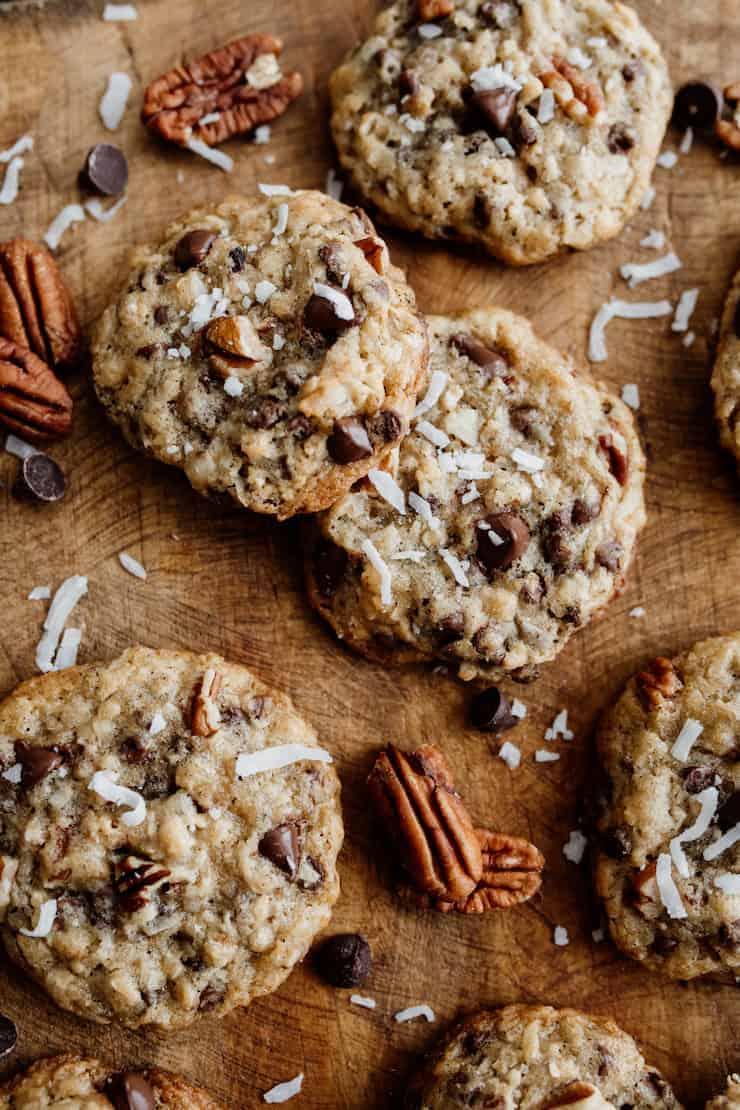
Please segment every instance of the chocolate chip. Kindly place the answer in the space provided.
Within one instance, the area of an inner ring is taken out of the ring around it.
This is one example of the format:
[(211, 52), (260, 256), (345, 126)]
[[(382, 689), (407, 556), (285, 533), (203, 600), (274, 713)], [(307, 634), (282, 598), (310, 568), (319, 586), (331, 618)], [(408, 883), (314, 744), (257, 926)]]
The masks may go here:
[[(526, 116), (520, 113), (515, 116), (510, 128), (510, 137), (513, 144), (517, 151), (533, 145), (537, 142), (538, 134)], [(526, 167), (528, 175), (532, 181), (536, 181), (537, 177), (536, 168), (530, 165)]]
[(402, 96), (411, 95), (415, 95), (419, 90), (420, 84), (418, 76), (413, 70), (402, 70), (399, 76), (399, 89)]
[(204, 260), (211, 248), (216, 238), (216, 233), (208, 229), (195, 229), (185, 234), (176, 245), (174, 253), (174, 262), (181, 271), (197, 266)]
[(323, 884), (325, 876), (325, 872), (321, 863), (313, 857), (307, 855), (301, 862), (297, 878), (297, 886), (304, 892), (313, 892), (319, 889)]
[(504, 376), (509, 371), (509, 364), (502, 354), (485, 346), (470, 335), (460, 333), (452, 336), (450, 341), (453, 346), (482, 369), (488, 377), (497, 377)]
[(52, 503), (62, 499), (66, 490), (66, 480), (63, 472), (55, 461), (43, 453), (33, 453), (22, 460), (18, 474), (13, 486), (13, 495), (18, 499)]
[(614, 154), (622, 154), (627, 153), (634, 148), (637, 138), (634, 130), (624, 123), (618, 122), (611, 126), (607, 138), (607, 146), (610, 152)]
[(515, 111), (518, 91), (504, 86), (491, 90), (474, 92), (470, 99), (470, 103), (485, 120), (488, 125), (486, 129), (496, 136), (502, 136), (511, 122)]
[(437, 646), (443, 648), (451, 644), (458, 642), (464, 635), (464, 618), (462, 613), (458, 612), (449, 615), (441, 620), (437, 626)]
[(605, 831), (601, 837), (601, 843), (604, 853), (611, 858), (619, 860), (627, 857), (630, 853), (632, 849), (632, 842), (629, 834), (623, 827), (615, 827)]
[(734, 314), (733, 323), (734, 332), (736, 337), (740, 339), (740, 299), (736, 305)]
[(322, 977), (331, 985), (338, 988), (349, 988), (361, 985), (369, 976), (372, 966), (372, 953), (367, 940), (359, 934), (340, 934), (329, 938), (321, 944), (316, 955), (316, 966)]
[(29, 788), (37, 784), (48, 774), (60, 766), (63, 761), (62, 756), (56, 748), (45, 748), (29, 745), (22, 741), (16, 741), (14, 746), (16, 761), (22, 765), (22, 774), (21, 781), (23, 786)]
[(374, 453), (364, 424), (357, 417), (345, 417), (334, 421), (332, 434), (327, 441), (327, 446), (330, 456), (338, 463), (345, 464), (369, 457)]
[(396, 412), (392, 410), (382, 410), (368, 421), (368, 430), (370, 434), (380, 439), (385, 443), (395, 442), (401, 437), (403, 430), (403, 422)]
[(154, 311), (153, 317), (156, 324), (163, 326), (169, 322), (169, 314), (170, 316), (168, 305), (157, 305)]
[(709, 787), (715, 785), (715, 781), (718, 776), (712, 767), (706, 766), (699, 766), (686, 769), (684, 773), (684, 786), (687, 792), (691, 794), (696, 794)]
[(240, 246), (234, 246), (229, 252), (229, 257), (231, 264), (232, 271), (235, 273), (241, 272), (244, 268), (246, 260), (245, 250)]
[(347, 553), (335, 544), (327, 543), (318, 548), (314, 554), (313, 565), (314, 580), (320, 596), (327, 599), (332, 597), (339, 585), (345, 573), (348, 561)]
[(568, 534), (571, 530), (572, 510), (565, 509), (550, 515), (543, 524), (543, 548), (548, 561), (555, 567), (562, 570), (570, 565), (572, 558), (572, 552), (567, 539)]
[(154, 1110), (156, 1103), (155, 1091), (142, 1074), (133, 1072), (122, 1072), (111, 1075), (107, 1078), (103, 1086), (103, 1091), (116, 1110)]
[(600, 501), (594, 502), (588, 502), (583, 499), (576, 499), (573, 506), (571, 517), (573, 524), (581, 526), (588, 523), (597, 518), (601, 509), (601, 505)]
[(83, 170), (83, 182), (90, 190), (105, 196), (117, 196), (123, 192), (128, 182), (128, 167), (126, 159), (122, 151), (111, 143), (100, 143), (93, 146), (88, 152)]
[(311, 419), (300, 413), (290, 419), (286, 424), (286, 431), (298, 441), (302, 442), (308, 438), (314, 430), (314, 426)]
[(628, 462), (626, 457), (619, 448), (614, 445), (611, 436), (603, 435), (599, 437), (599, 445), (606, 454), (610, 471), (619, 484), (624, 486), (626, 482), (628, 473)]
[(622, 546), (615, 540), (610, 540), (596, 548), (595, 557), (597, 563), (609, 571), (614, 572), (619, 568), (620, 560), (623, 550)]
[(483, 230), (489, 227), (493, 218), (494, 212), (494, 208), (489, 198), (483, 193), (476, 193), (473, 203), (473, 220), (475, 224), (479, 229)]
[(162, 354), (164, 348), (159, 344), (148, 344), (136, 349), (135, 355), (148, 361)]
[(525, 553), (530, 540), (530, 531), (523, 519), (516, 513), (502, 512), (490, 516), (480, 523), (488, 524), (488, 529), (477, 527), (477, 547), (476, 556), (482, 570), (490, 577), (494, 572), (508, 569)]
[(657, 933), (651, 946), (653, 951), (658, 955), (667, 955), (676, 949), (678, 942), (676, 939), (665, 934)]
[(673, 109), (673, 121), (676, 126), (684, 130), (689, 127), (697, 129), (710, 129), (721, 115), (724, 103), (722, 90), (711, 82), (696, 80), (684, 84), (676, 93)]
[(10, 1054), (16, 1045), (17, 1039), (17, 1030), (15, 1025), (10, 1018), (3, 1014), (0, 1014), (0, 1059)]
[(644, 72), (644, 66), (640, 58), (635, 58), (623, 66), (621, 71), (623, 78), (627, 83), (631, 83), (640, 75)]
[(143, 742), (139, 737), (128, 737), (121, 742), (119, 750), (122, 757), (128, 763), (136, 765), (148, 762), (152, 759), (152, 752)]
[(223, 1000), (227, 991), (223, 985), (208, 985), (201, 993), (199, 1000), (198, 1008), (199, 1012), (207, 1012), (212, 1010), (218, 1006)]
[(517, 718), (512, 715), (510, 702), (504, 694), (496, 687), (490, 687), (477, 695), (473, 700), (470, 707), (470, 719), (474, 727), (482, 731), (498, 733), (513, 728), (518, 722)]
[(283, 872), (292, 880), (297, 873), (301, 854), (298, 827), (295, 822), (289, 822), (275, 827), (264, 834), (259, 843), (258, 848), (259, 853), (267, 859), (276, 867)]
[(268, 429), (274, 427), (285, 415), (286, 410), (284, 405), (276, 399), (271, 397), (263, 397), (255, 400), (244, 412), (244, 421), (250, 427), (258, 429)]
[(345, 319), (338, 315), (337, 309), (333, 302), (326, 297), (312, 294), (304, 308), (303, 319), (305, 324), (309, 329), (323, 333), (336, 333), (344, 331), (354, 325), (355, 321), (354, 311), (351, 319)]
[(720, 829), (725, 832), (740, 822), (740, 792), (735, 792), (720, 806), (717, 816), (717, 823)]

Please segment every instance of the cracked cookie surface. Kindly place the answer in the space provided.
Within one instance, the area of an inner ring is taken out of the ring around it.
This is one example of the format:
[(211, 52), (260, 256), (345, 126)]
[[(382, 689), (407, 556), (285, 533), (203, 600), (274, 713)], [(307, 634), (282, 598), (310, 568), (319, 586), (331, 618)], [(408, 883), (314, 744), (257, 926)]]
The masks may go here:
[(563, 1105), (580, 1110), (601, 1110), (630, 1106), (638, 1110), (681, 1110), (673, 1092), (657, 1070), (648, 1066), (633, 1039), (611, 1020), (568, 1009), (559, 1010), (546, 1006), (513, 1005), (470, 1015), (454, 1026), (426, 1061), (412, 1085), (405, 1104), (408, 1110), (452, 1110), (456, 1107), (518, 1107), (522, 1110), (552, 1110)]
[(726, 300), (721, 323), (719, 343), (711, 381), (715, 397), (715, 411), (722, 445), (734, 455), (738, 468), (740, 468), (740, 270), (735, 277)]
[(340, 160), (361, 193), (389, 222), (437, 238), (453, 238), (479, 244), (509, 264), (539, 262), (565, 249), (584, 249), (617, 234), (636, 209), (647, 188), (671, 110), (672, 94), (667, 69), (658, 45), (628, 6), (608, 0), (456, 0), (449, 15), (427, 24), (419, 17), (416, 0), (401, 0), (380, 13), (370, 37), (355, 49), (331, 79), (332, 129)]
[(740, 730), (740, 634), (700, 642), (674, 660), (657, 658), (631, 679), (616, 704), (605, 713), (597, 733), (598, 752), (607, 778), (605, 804), (598, 822), (600, 845), (595, 861), (595, 885), (606, 912), (613, 940), (627, 955), (674, 978), (687, 979), (706, 974), (733, 982), (740, 972), (740, 765), (737, 740)]
[[(111, 663), (80, 667), (32, 679), (18, 687), (0, 706), (0, 927), (7, 953), (64, 1008), (89, 1019), (128, 1025), (184, 1026), (205, 1011), (222, 1015), (276, 989), (306, 952), (315, 934), (326, 925), (340, 889), (335, 865), (342, 838), (338, 780), (333, 768), (317, 760), (316, 734), (285, 697), (264, 687), (246, 669), (215, 656), (132, 648)], [(298, 744), (300, 760), (276, 769), (245, 771), (241, 757)]]
[(644, 460), (631, 413), (622, 402), (576, 371), (567, 359), (536, 337), (527, 320), (493, 307), (454, 318), (430, 317), (431, 355), (430, 390), (420, 402), (413, 428), (392, 459), (395, 506), (368, 479), (309, 524), (306, 545), (307, 583), (312, 602), (341, 638), (374, 660), (401, 662), (443, 659), (465, 680), (511, 676), (526, 681), (536, 676), (538, 664), (552, 660), (577, 628), (586, 624), (621, 588), (645, 514), (643, 498)]
[(104, 407), (132, 445), (166, 463), (179, 466), (197, 491), (229, 495), (249, 509), (281, 518), (326, 507), (388, 453), (403, 434), (426, 368), (427, 338), (412, 293), (365, 214), (317, 192), (287, 192), (251, 200), (231, 199), (214, 208), (197, 210), (170, 226), (161, 245), (137, 249), (125, 288), (99, 321), (93, 344), (95, 388)]

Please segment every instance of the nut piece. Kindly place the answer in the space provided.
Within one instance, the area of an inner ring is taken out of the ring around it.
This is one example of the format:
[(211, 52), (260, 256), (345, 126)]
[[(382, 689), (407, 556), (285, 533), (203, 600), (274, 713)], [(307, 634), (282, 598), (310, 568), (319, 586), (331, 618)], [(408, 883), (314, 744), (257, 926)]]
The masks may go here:
[(354, 241), (354, 246), (358, 247), (363, 253), (370, 264), (377, 273), (383, 274), (383, 243), (370, 236)]
[(434, 907), (442, 912), (455, 911), (466, 914), (478, 914), (497, 909), (507, 908), (529, 900), (540, 889), (545, 861), (541, 852), (532, 844), (525, 839), (481, 829), (475, 831), (482, 851), (483, 873), (475, 891), (465, 900), (454, 902), (437, 901)]
[(635, 680), (637, 695), (644, 708), (649, 711), (658, 707), (662, 698), (672, 698), (681, 690), (683, 685), (675, 670), (671, 661), (663, 657), (656, 657), (645, 670), (638, 673)]
[[(303, 79), (297, 71), (283, 76), (275, 60), (282, 50), (282, 41), (267, 34), (250, 34), (189, 63), (177, 66), (150, 84), (145, 92), (141, 116), (143, 123), (166, 140), (185, 146), (191, 136), (215, 146), (234, 136), (244, 134), (281, 116), (303, 90)], [(198, 121), (216, 112), (219, 118), (203, 125)], [(272, 56), (273, 62), (260, 60), (266, 55)]]
[(131, 855), (127, 855), (116, 862), (114, 870), (114, 884), (120, 908), (125, 912), (132, 913), (142, 908), (150, 901), (155, 888), (160, 886), (172, 875), (169, 870), (151, 861)]
[(580, 1080), (576, 1080), (559, 1087), (548, 1096), (537, 1106), (537, 1110), (560, 1110), (560, 1108), (567, 1107), (571, 1110), (606, 1110), (610, 1105), (592, 1084)]
[(70, 293), (51, 254), (41, 245), (21, 239), (0, 243), (0, 336), (30, 350), (56, 371), (68, 371), (79, 362), (83, 348), (83, 339)]
[(28, 349), (0, 336), (0, 424), (28, 440), (42, 443), (59, 436), (67, 435), (71, 430), (72, 400), (64, 386), (56, 377), (49, 366)]
[(466, 898), (474, 891), (483, 871), (481, 848), (470, 817), (454, 787), (451, 770), (440, 750), (431, 745), (427, 745), (409, 754), (389, 745), (378, 757), (367, 781), (380, 816), (387, 824), (390, 832), (399, 845), (402, 863), (420, 891), (435, 898), (443, 898), (454, 902)]
[(209, 667), (196, 688), (192, 701), (191, 730), (197, 736), (208, 737), (215, 734), (220, 727), (221, 719), (218, 707), (213, 699), (218, 695), (222, 684), (222, 677), (219, 672)]
[(740, 80), (727, 85), (724, 90), (724, 98), (732, 113), (729, 119), (718, 118), (714, 125), (715, 134), (724, 145), (735, 151), (740, 151)]
[(251, 363), (268, 361), (272, 352), (262, 343), (254, 326), (246, 315), (220, 317), (210, 322), (205, 329), (206, 340), (221, 352), (248, 360)]
[(417, 0), (417, 14), (420, 19), (424, 21), (431, 21), (449, 16), (454, 10), (454, 0)]
[(646, 918), (654, 918), (661, 915), (661, 903), (656, 874), (657, 870), (657, 863), (653, 861), (644, 866), (640, 871), (636, 872), (632, 879), (633, 892), (635, 908)]
[(595, 83), (584, 80), (579, 70), (560, 57), (552, 57), (552, 69), (539, 74), (539, 78), (545, 87), (551, 88), (556, 100), (568, 116), (577, 122), (592, 121), (604, 108), (604, 99), (601, 89)]

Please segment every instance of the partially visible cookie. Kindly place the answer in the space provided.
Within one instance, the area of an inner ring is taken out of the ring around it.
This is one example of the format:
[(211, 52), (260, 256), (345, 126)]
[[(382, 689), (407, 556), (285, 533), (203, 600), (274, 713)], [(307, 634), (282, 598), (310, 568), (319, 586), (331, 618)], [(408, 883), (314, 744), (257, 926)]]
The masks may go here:
[(408, 1110), (452, 1110), (456, 1108), (517, 1107), (521, 1110), (553, 1110), (560, 1106), (573, 1110), (605, 1110), (630, 1106), (637, 1110), (680, 1110), (680, 1104), (660, 1073), (647, 1065), (634, 1040), (610, 1019), (592, 1016), (569, 1009), (558, 1010), (547, 1006), (511, 1005), (497, 1010), (483, 1011), (468, 1016), (454, 1026), (420, 1069), (405, 1100)]
[(305, 955), (316, 933), (327, 924), (340, 889), (335, 862), (343, 838), (338, 779), (314, 732), (285, 697), (266, 688), (244, 668), (216, 656), (133, 648), (112, 662), (54, 672), (21, 684), (0, 706), (0, 931), (8, 955), (62, 1007), (93, 1021), (175, 1028), (209, 1012), (221, 1016), (275, 989)]
[(388, 473), (377, 472), (310, 523), (307, 541), (307, 584), (313, 604), (344, 641), (371, 658), (390, 662), (441, 659), (457, 669), (461, 678), (487, 680), (509, 675), (524, 681), (536, 676), (538, 665), (553, 659), (576, 630), (589, 622), (621, 588), (645, 517), (643, 495), (644, 461), (632, 415), (625, 405), (538, 338), (526, 319), (492, 307), (451, 318), (429, 318), (432, 345), (430, 390), (418, 407), (413, 429), (400, 445)]
[(391, 223), (437, 238), (459, 239), (478, 244), (509, 264), (540, 262), (565, 249), (584, 249), (616, 235), (634, 213), (648, 186), (672, 106), (671, 83), (660, 48), (629, 6), (609, 0), (451, 0), (431, 5), (438, 15), (425, 18), (422, 0), (398, 0), (379, 14), (370, 37), (353, 51), (331, 78), (332, 128), (341, 164), (363, 196)]
[(729, 1075), (725, 1092), (716, 1096), (706, 1104), (706, 1110), (736, 1110), (740, 1105), (740, 1075)]
[(154, 1068), (115, 1072), (96, 1059), (64, 1055), (38, 1061), (24, 1072), (0, 1084), (0, 1110), (111, 1110), (224, 1110), (203, 1088), (192, 1085), (180, 1076)]
[(170, 225), (161, 244), (136, 250), (123, 292), (101, 317), (93, 344), (95, 387), (104, 407), (132, 445), (165, 462), (182, 468), (194, 488), (204, 493), (228, 494), (244, 507), (281, 518), (326, 507), (386, 456), (405, 431), (427, 365), (426, 327), (416, 310), (414, 296), (365, 214), (316, 191), (297, 192), (283, 191), (253, 200), (234, 198), (211, 209), (201, 209)]
[(740, 972), (740, 761), (737, 742), (740, 735), (740, 633), (701, 642), (673, 660), (658, 657), (631, 679), (616, 704), (605, 713), (598, 728), (597, 744), (606, 779), (604, 807), (598, 821), (600, 843), (595, 862), (595, 886), (604, 906), (613, 940), (627, 955), (676, 979), (708, 975), (734, 982)]
[(737, 272), (726, 300), (720, 327), (719, 343), (711, 381), (715, 397), (715, 411), (722, 445), (734, 454), (737, 463), (740, 468), (740, 271)]

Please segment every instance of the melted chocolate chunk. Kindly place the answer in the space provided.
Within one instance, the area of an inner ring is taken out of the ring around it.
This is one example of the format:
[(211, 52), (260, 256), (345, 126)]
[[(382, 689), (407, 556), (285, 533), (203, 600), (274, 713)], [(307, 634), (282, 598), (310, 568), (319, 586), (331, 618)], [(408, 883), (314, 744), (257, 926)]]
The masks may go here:
[(316, 955), (316, 966), (322, 977), (332, 986), (344, 989), (361, 985), (369, 976), (372, 966), (372, 953), (367, 940), (359, 934), (340, 934), (329, 938), (320, 945)]
[(13, 1050), (17, 1041), (17, 1030), (13, 1021), (4, 1014), (0, 1014), (0, 1059), (10, 1054)]
[(50, 457), (40, 452), (35, 452), (22, 460), (18, 474), (12, 489), (14, 497), (21, 500), (45, 503), (52, 503), (62, 499), (66, 491), (66, 479), (61, 467)]
[(16, 741), (14, 746), (16, 761), (20, 763), (22, 768), (21, 782), (23, 787), (30, 788), (37, 784), (48, 774), (62, 765), (63, 759), (57, 748), (42, 748), (27, 744), (22, 741)]
[(601, 843), (604, 853), (611, 858), (619, 860), (627, 857), (630, 853), (632, 849), (632, 843), (631, 838), (627, 830), (622, 827), (615, 827), (604, 832), (601, 837)]
[(250, 427), (257, 429), (271, 429), (285, 417), (286, 411), (285, 405), (275, 398), (267, 396), (256, 398), (244, 411), (244, 422)]
[[(339, 315), (335, 304), (326, 297), (312, 294), (304, 308), (303, 319), (307, 328), (322, 333), (338, 333), (346, 330), (356, 323), (354, 312), (351, 318), (346, 319)], [(341, 290), (336, 290), (345, 298), (346, 294)]]
[(470, 98), (470, 103), (476, 111), (483, 122), (487, 131), (494, 136), (500, 136), (504, 135), (515, 113), (518, 90), (502, 86), (496, 89), (474, 92)]
[(726, 832), (731, 828), (740, 823), (740, 792), (736, 792), (731, 795), (720, 807), (717, 814), (717, 823), (722, 832)]
[(200, 265), (208, 254), (216, 238), (216, 233), (208, 229), (195, 229), (185, 234), (176, 245), (174, 253), (174, 260), (177, 267), (182, 271)]
[(381, 411), (367, 421), (367, 429), (370, 435), (378, 438), (385, 443), (394, 442), (401, 438), (403, 430), (403, 422), (396, 412), (390, 409)]
[(142, 1074), (133, 1072), (119, 1072), (107, 1078), (103, 1086), (103, 1091), (116, 1110), (154, 1110), (156, 1103), (155, 1091)]
[(488, 377), (503, 377), (509, 372), (509, 365), (505, 357), (499, 352), (486, 347), (473, 337), (465, 334), (460, 333), (452, 336), (450, 341), (453, 346), (482, 369)]
[(497, 733), (513, 728), (519, 721), (511, 712), (511, 705), (507, 697), (496, 687), (490, 687), (477, 695), (471, 703), (470, 712), (471, 722), (478, 730)]
[(344, 464), (354, 462), (372, 455), (373, 451), (365, 426), (360, 419), (353, 417), (345, 417), (334, 422), (332, 435), (327, 439), (327, 447), (330, 455), (337, 463)]
[(490, 577), (496, 572), (508, 569), (523, 555), (527, 548), (530, 540), (529, 528), (518, 514), (510, 512), (501, 512), (488, 517), (482, 522), (490, 526), (486, 530), (477, 526), (477, 561), (486, 575)]
[(258, 848), (259, 853), (267, 859), (276, 867), (288, 876), (291, 881), (295, 878), (300, 863), (301, 853), (298, 825), (294, 822), (290, 822), (275, 827), (264, 834), (259, 843)]
[(348, 557), (345, 551), (336, 545), (327, 542), (316, 550), (313, 560), (313, 575), (320, 596), (327, 599), (332, 597), (341, 582), (347, 567)]
[(610, 152), (614, 154), (625, 154), (634, 148), (637, 138), (634, 130), (624, 123), (619, 122), (612, 125), (608, 133), (607, 140), (607, 146)]

